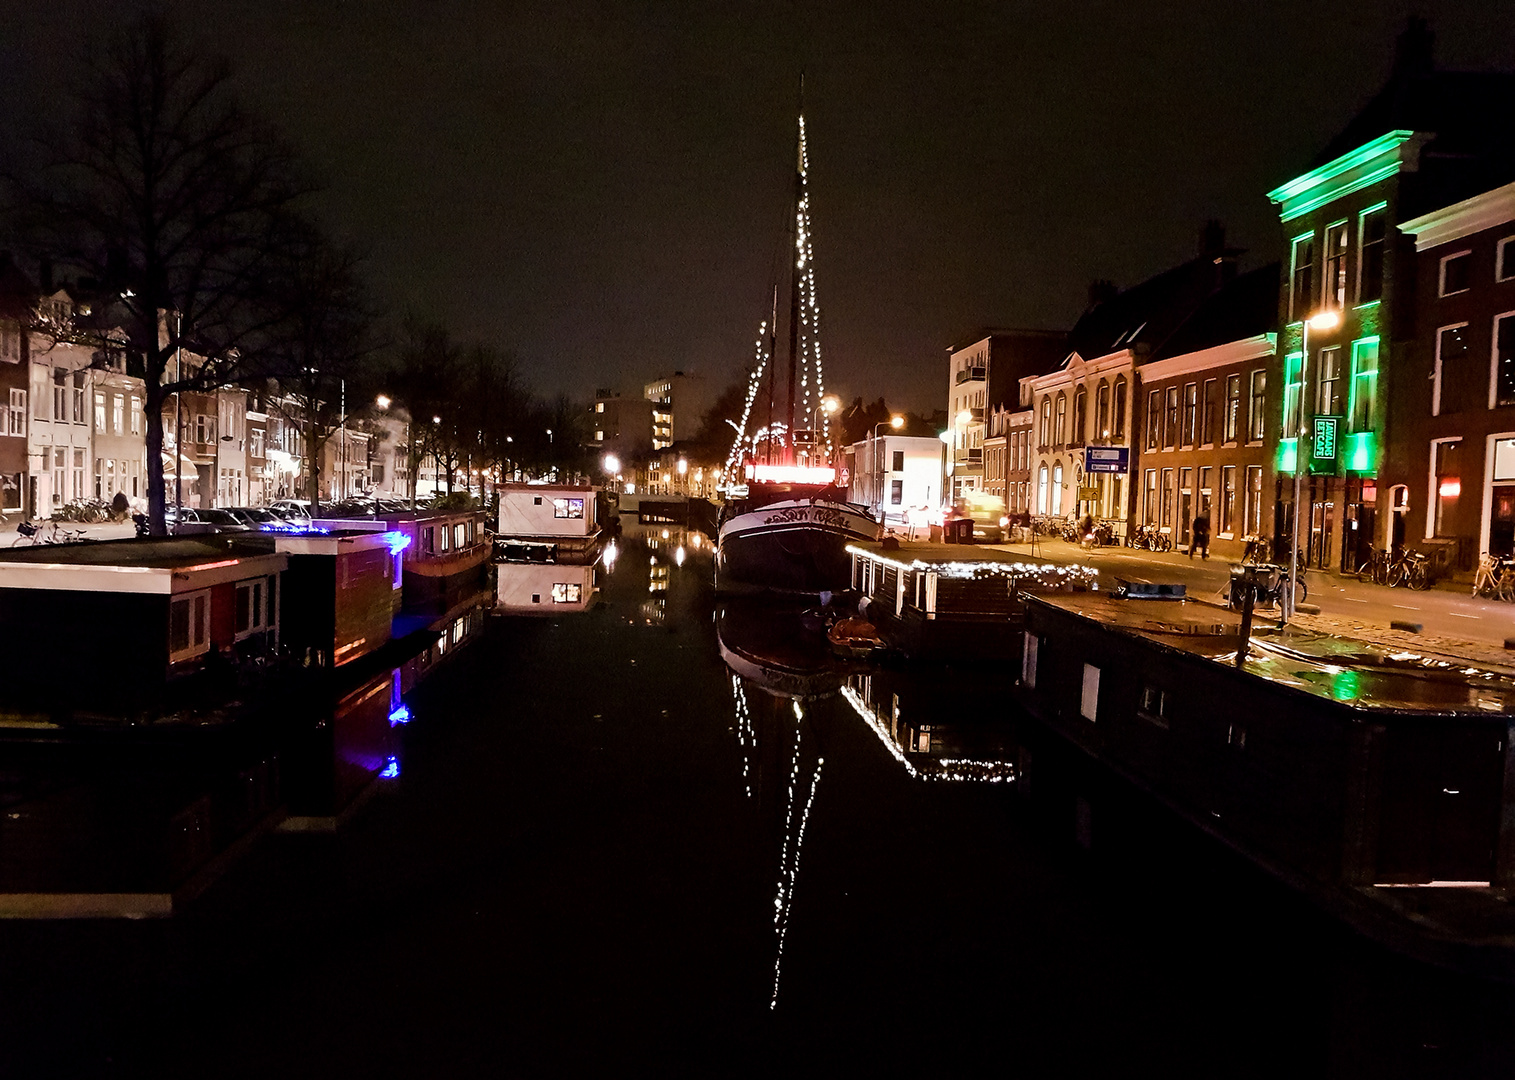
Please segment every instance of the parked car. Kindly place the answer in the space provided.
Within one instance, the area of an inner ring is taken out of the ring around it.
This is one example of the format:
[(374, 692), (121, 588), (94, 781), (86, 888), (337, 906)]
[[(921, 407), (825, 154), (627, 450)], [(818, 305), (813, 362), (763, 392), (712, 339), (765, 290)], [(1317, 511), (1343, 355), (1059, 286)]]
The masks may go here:
[(243, 507), (226, 508), (226, 512), (251, 529), (256, 530), (262, 530), (266, 526), (282, 526), (286, 524), (285, 519), (264, 508)]
[(248, 532), (252, 528), (225, 510), (217, 508), (198, 508), (184, 507), (173, 520), (172, 532), (176, 534), (188, 534), (214, 532)]
[(310, 505), (308, 501), (295, 499), (280, 499), (269, 504), (267, 509), (292, 523), (308, 523), (311, 519)]

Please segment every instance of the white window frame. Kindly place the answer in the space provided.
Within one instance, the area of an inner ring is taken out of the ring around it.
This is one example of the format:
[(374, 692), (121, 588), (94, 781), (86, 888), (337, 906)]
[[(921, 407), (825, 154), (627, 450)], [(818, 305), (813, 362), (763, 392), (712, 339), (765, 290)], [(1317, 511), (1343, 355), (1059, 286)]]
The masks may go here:
[(1438, 298), (1442, 298), (1461, 294), (1470, 291), (1471, 286), (1450, 293), (1446, 291), (1446, 271), (1448, 263), (1459, 258), (1472, 256), (1472, 248), (1448, 254), (1440, 259), (1438, 269)]
[(1434, 345), (1432, 401), (1431, 416), (1439, 416), (1441, 407), (1442, 375), (1442, 341), (1444, 332), (1460, 328), (1465, 328), (1470, 326), (1469, 322), (1464, 321), (1440, 326), (1436, 329), (1434, 337)]
[[(1492, 490), (1496, 483), (1509, 483), (1495, 478), (1496, 447), (1499, 442), (1515, 439), (1515, 430), (1492, 433), (1486, 436), (1482, 483), (1479, 538), (1480, 554), (1487, 554), (1489, 550), (1492, 504)], [(1434, 458), (1431, 467), (1434, 473)]]
[[(210, 648), (211, 590), (205, 589), (171, 595), (168, 625), (165, 629), (169, 636), (170, 664), (181, 662), (207, 653)], [(190, 604), (190, 644), (185, 648), (176, 652), (172, 650), (172, 626), (174, 605), (186, 602)], [(194, 613), (196, 601), (204, 601), (204, 617), (200, 627), (203, 632), (203, 637), (196, 641)]]
[(1497, 408), (1498, 356), (1500, 323), (1507, 318), (1515, 318), (1515, 309), (1493, 315), (1491, 326), (1491, 339), (1490, 346), (1488, 408), (1492, 410)]
[[(250, 594), (255, 586), (261, 589), (261, 602), (258, 607), (256, 620), (251, 620), (248, 629), (234, 628), (234, 641), (240, 641), (251, 636), (263, 633), (271, 628), (268, 616), (270, 594), (273, 588), (275, 579), (271, 577), (260, 577), (236, 582), (234, 598), (239, 601), (241, 593), (245, 590)], [(236, 607), (232, 615), (236, 618)], [(251, 611), (251, 599), (249, 605)]]
[(1510, 258), (1510, 253), (1515, 251), (1515, 236), (1510, 236), (1499, 240), (1496, 246), (1495, 271), (1495, 282), (1502, 282), (1515, 280), (1515, 259)]
[(7, 426), (5, 434), (12, 436), (25, 437), (26, 429), (27, 390), (22, 388), (11, 388), (9, 393)]

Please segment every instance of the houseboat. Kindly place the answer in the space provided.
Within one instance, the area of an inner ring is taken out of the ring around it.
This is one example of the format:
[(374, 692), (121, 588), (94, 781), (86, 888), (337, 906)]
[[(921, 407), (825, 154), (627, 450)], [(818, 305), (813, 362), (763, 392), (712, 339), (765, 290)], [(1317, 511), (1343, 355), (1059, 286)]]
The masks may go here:
[(852, 585), (868, 602), (867, 615), (890, 645), (916, 660), (999, 660), (1020, 650), (1025, 595), (1088, 588), (1097, 584), (1097, 571), (1087, 567), (1026, 561), (1004, 552), (958, 545), (886, 541), (848, 546)]
[(1515, 920), (1506, 901), (1515, 874), (1515, 676), (1297, 629), (1264, 633), (1243, 645), (1237, 616), (1218, 608), (1180, 600), (1130, 600), (1102, 593), (1026, 597), (1020, 692), (1032, 718), (1020, 733), (1030, 791), (1060, 791), (1082, 843), (1096, 843), (1104, 826), (1118, 831), (1125, 812), (1102, 816), (1092, 771), (1070, 788), (1039, 780), (1037, 762), (1091, 760), (1378, 940), (1430, 961), (1515, 976)]
[(274, 654), (281, 643), (281, 581), (290, 557), (261, 537), (197, 536), (6, 549), (0, 549), (0, 640), (11, 676), (0, 683), (0, 706), (12, 714), (35, 714), (57, 720), (130, 717), (171, 707), (176, 696), (168, 692), (185, 677)]
[(282, 594), (284, 644), (292, 653), (314, 667), (338, 668), (380, 650), (391, 641), (396, 617), (400, 614), (404, 575), (403, 551), (413, 543), (411, 537), (399, 531), (372, 532), (357, 529), (271, 535), (268, 542), (288, 563)]
[(486, 527), (488, 519), (482, 510), (424, 510), (367, 516), (317, 519), (314, 526), (334, 530), (362, 530), (402, 534), (410, 539), (404, 550), (404, 580), (402, 602), (408, 611), (433, 611), (481, 588), (491, 547)]
[(504, 483), (496, 485), (499, 508), (495, 553), (511, 561), (566, 562), (594, 562), (602, 536), (601, 513), (598, 489), (588, 485)]

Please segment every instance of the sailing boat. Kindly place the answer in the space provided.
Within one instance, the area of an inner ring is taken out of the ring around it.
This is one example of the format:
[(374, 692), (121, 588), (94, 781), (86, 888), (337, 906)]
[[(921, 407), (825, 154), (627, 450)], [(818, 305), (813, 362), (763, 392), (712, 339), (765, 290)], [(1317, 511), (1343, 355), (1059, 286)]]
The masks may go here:
[[(807, 179), (808, 163), (804, 115), (800, 109), (794, 186), (793, 251), (789, 280), (787, 401), (782, 422), (775, 411), (778, 290), (775, 286), (771, 319), (763, 323), (757, 343), (757, 363), (750, 381), (741, 424), (724, 472), (746, 479), (745, 495), (727, 501), (718, 528), (716, 583), (718, 591), (780, 592), (810, 594), (846, 588), (850, 583), (849, 543), (876, 540), (880, 527), (863, 506), (847, 503), (844, 490), (838, 487), (829, 420), (825, 407)], [(748, 435), (747, 427), (767, 379), (767, 424)]]

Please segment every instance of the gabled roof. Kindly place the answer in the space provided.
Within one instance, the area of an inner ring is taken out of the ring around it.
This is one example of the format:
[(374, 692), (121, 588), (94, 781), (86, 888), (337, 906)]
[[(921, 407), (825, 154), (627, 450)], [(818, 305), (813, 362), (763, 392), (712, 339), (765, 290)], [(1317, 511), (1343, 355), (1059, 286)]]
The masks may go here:
[(1239, 249), (1227, 248), (1217, 253), (1200, 255), (1124, 291), (1088, 310), (1078, 321), (1068, 338), (1072, 350), (1086, 359), (1092, 360), (1124, 348), (1150, 353), (1163, 347), (1168, 340), (1223, 283)]
[(1280, 264), (1276, 262), (1240, 275), (1206, 298), (1194, 312), (1151, 356), (1153, 360), (1186, 354), (1276, 331), (1278, 327), (1280, 272)]

